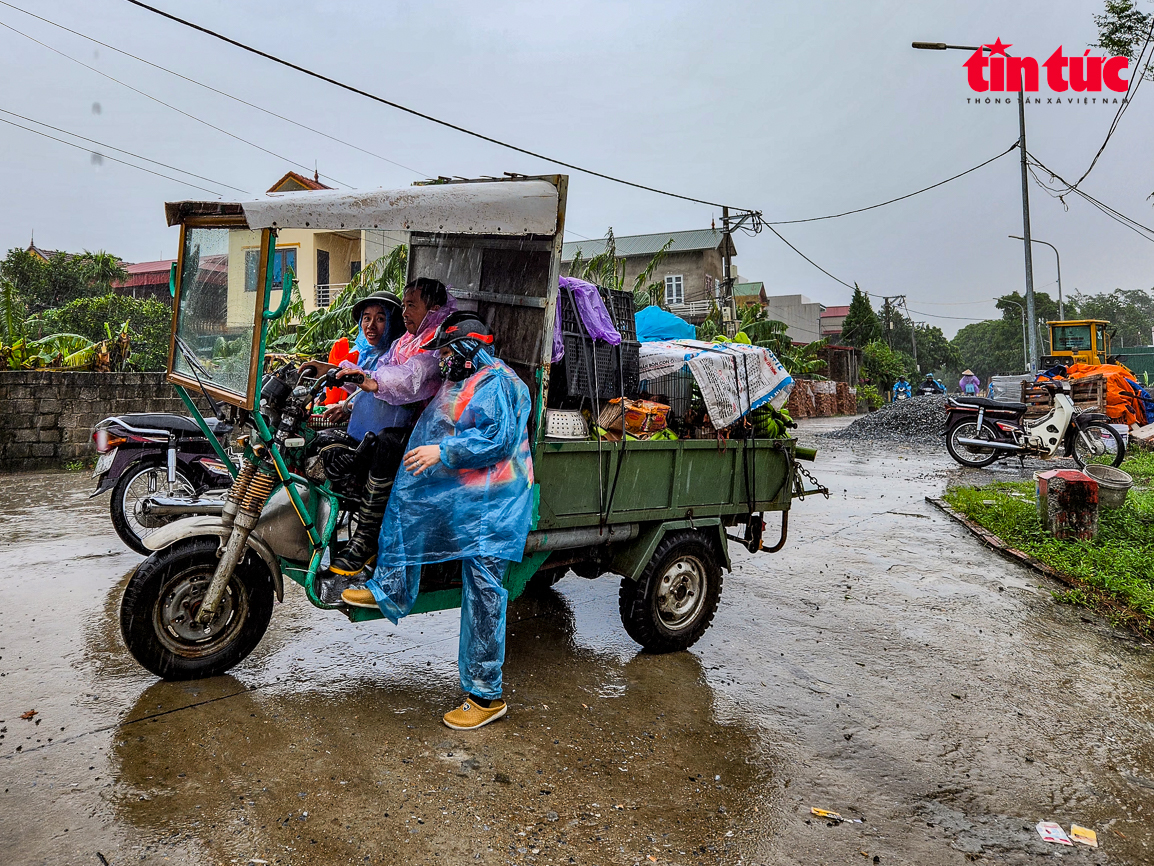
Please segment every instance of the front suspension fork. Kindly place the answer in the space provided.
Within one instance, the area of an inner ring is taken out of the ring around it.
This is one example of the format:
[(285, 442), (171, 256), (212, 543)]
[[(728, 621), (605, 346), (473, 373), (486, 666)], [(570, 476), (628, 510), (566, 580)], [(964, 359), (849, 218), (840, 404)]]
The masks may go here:
[(276, 479), (272, 476), (259, 471), (241, 471), (226, 499), (226, 514), (230, 510), (229, 506), (235, 503), (235, 508), (230, 535), (224, 545), (212, 579), (205, 593), (197, 614), (197, 622), (208, 625), (216, 614), (225, 590), (245, 552), (250, 534), (257, 524), (264, 506), (275, 487)]

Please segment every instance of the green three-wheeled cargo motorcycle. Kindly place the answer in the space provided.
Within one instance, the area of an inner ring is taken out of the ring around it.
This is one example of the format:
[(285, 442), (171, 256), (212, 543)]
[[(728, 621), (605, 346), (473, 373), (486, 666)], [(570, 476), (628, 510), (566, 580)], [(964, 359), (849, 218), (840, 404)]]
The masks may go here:
[[(317, 452), (317, 399), (333, 380), (318, 365), (272, 362), (265, 358), (268, 324), (287, 312), (292, 277), (283, 250), (295, 231), (323, 232), (352, 244), (361, 232), (407, 232), (409, 278), (434, 277), (448, 284), (460, 307), (475, 310), (494, 332), (496, 352), (527, 384), (534, 402), (530, 428), (535, 480), (535, 520), (521, 563), (511, 563), (503, 580), (512, 600), (531, 582), (549, 584), (571, 570), (581, 576), (620, 575), (620, 612), (626, 631), (649, 651), (687, 649), (708, 628), (717, 607), (731, 538), (761, 551), (764, 512), (781, 512), (781, 547), (792, 498), (807, 493), (797, 458), (814, 459), (791, 438), (692, 439), (559, 441), (546, 436), (547, 408), (566, 200), (566, 175), (429, 184), (397, 191), (318, 191), (272, 194), (251, 203), (179, 202), (166, 205), (168, 224), (181, 226), (180, 254), (174, 273), (174, 311), (168, 375), (211, 443), (216, 443), (189, 392), (198, 392), (218, 413), (232, 412), (244, 454), (221, 514), (180, 518), (147, 537), (151, 554), (130, 577), (121, 605), (121, 629), (128, 648), (142, 665), (163, 678), (184, 679), (218, 675), (241, 661), (261, 640), (287, 579), (302, 586), (311, 604), (362, 621), (381, 617), (377, 610), (346, 607), (326, 586), (325, 558), (341, 545), (348, 516), (356, 513), (360, 491), (328, 475)], [(461, 598), (459, 567), (450, 563), (424, 566), (415, 613), (457, 607)]]

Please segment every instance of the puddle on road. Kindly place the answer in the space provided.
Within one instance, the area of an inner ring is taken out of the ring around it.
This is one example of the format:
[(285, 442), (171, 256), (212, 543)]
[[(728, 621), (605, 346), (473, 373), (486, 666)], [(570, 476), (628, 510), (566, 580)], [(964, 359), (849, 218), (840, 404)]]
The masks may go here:
[(339, 690), (315, 691), (309, 682), (282, 682), (252, 691), (230, 676), (192, 684), (158, 682), (145, 690), (112, 735), (111, 765), (118, 784), (110, 799), (118, 821), (142, 837), (179, 850), (179, 839), (197, 838), (209, 854), (222, 859), (257, 856), (275, 862), (379, 862), (404, 851), (406, 861), (497, 863), (537, 850), (541, 860), (606, 863), (701, 856), (731, 861), (766, 807), (760, 791), (771, 772), (750, 728), (718, 722), (700, 664), (693, 655), (637, 656), (625, 662), (575, 644), (571, 606), (552, 589), (541, 598), (517, 602), (511, 611), (506, 675), (511, 711), (507, 719), (466, 735), (440, 725), (447, 697), (443, 686), (352, 659)]
[[(361, 626), (311, 608), (294, 586), (257, 651), (229, 676), (186, 683), (159, 682), (134, 664), (117, 632), (120, 597), (134, 556), (85, 558), (116, 543), (102, 503), (89, 503), (83, 521), (69, 522), (61, 537), (22, 547), (0, 579), (0, 602), (24, 613), (6, 621), (0, 672), (8, 673), (3, 717), (11, 731), (0, 742), (5, 791), (0, 802), (0, 843), (15, 862), (96, 862), (97, 850), (112, 863), (196, 864), (264, 859), (272, 863), (395, 862), (400, 851), (406, 861), (504, 863), (511, 858), (602, 863), (678, 858), (730, 863), (759, 839), (766, 809), (765, 785), (777, 768), (749, 722), (720, 720), (702, 668), (693, 655), (639, 656), (617, 622), (615, 590), (581, 580), (576, 602), (556, 590), (511, 605), (506, 673), (511, 715), (480, 731), (464, 734), (445, 729), (439, 719), (459, 696), (455, 668), (458, 613), (451, 611), (414, 617), (397, 629), (381, 622)], [(32, 612), (40, 587), (19, 578), (25, 564), (53, 560), (60, 564), (44, 607)], [(44, 726), (12, 719), (29, 706), (37, 707)], [(599, 619), (578, 636), (575, 622)]]
[[(1045, 582), (986, 551), (922, 501), (962, 473), (945, 455), (852, 452), (819, 444), (823, 451), (813, 471), (835, 494), (795, 503), (789, 544), (780, 554), (751, 556), (736, 548), (715, 624), (690, 654), (639, 656), (619, 626), (615, 582), (568, 578), (541, 599), (512, 605), (507, 670), (511, 717), (467, 736), (444, 729), (439, 717), (456, 698), (457, 613), (421, 614), (401, 626), (357, 625), (312, 609), (293, 588), (257, 651), (228, 677), (185, 684), (158, 682), (131, 662), (118, 637), (117, 610), (125, 571), (137, 558), (96, 555), (122, 549), (108, 525), (105, 501), (83, 502), (86, 485), (66, 476), (19, 476), (3, 496), (22, 516), (0, 516), (0, 525), (53, 520), (53, 488), (83, 519), (7, 547), (0, 584), (3, 625), (0, 762), (8, 791), (0, 802), (0, 845), (17, 862), (92, 862), (98, 850), (112, 863), (245, 863), (252, 857), (288, 863), (411, 861), (600, 863), (697, 862), (858, 862), (863, 849), (884, 863), (1036, 862), (1032, 824), (1038, 820), (1076, 821), (1099, 830), (1100, 852), (1064, 852), (1078, 863), (1140, 863), (1154, 840), (1145, 819), (1154, 809), (1154, 689), (1149, 672), (1150, 650), (1051, 602)], [(867, 824), (830, 826), (809, 819), (812, 805), (867, 817)], [(17, 720), (31, 706), (44, 725)]]

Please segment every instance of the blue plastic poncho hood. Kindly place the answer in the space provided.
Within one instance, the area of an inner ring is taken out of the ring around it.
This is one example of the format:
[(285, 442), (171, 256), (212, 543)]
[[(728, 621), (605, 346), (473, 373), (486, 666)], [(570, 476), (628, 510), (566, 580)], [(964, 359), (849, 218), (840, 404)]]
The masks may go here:
[[(369, 432), (378, 433), (385, 428), (407, 425), (413, 412), (405, 407), (392, 405), (368, 392), (354, 392), (353, 408), (348, 427), (349, 435), (359, 440)], [(405, 331), (400, 314), (386, 307), (387, 321), (385, 332), (376, 345), (370, 343), (359, 326), (354, 345), (359, 354), (356, 367), (370, 373), (382, 364), (390, 348)]]
[(377, 577), (394, 568), (481, 556), (521, 561), (532, 518), (533, 471), (527, 429), (531, 406), (528, 389), (505, 363), (496, 360), (461, 382), (445, 382), (417, 421), (407, 446), (411, 449), (428, 444), (438, 444), (442, 461), (418, 476), (401, 468), (396, 478), (380, 533)]

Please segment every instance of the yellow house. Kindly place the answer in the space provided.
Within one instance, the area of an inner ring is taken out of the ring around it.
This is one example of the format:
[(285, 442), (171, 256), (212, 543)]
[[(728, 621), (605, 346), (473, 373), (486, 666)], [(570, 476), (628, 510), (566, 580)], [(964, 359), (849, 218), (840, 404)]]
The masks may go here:
[[(297, 279), (306, 313), (328, 305), (344, 286), (359, 273), (363, 265), (386, 255), (393, 249), (408, 242), (407, 234), (372, 230), (340, 231), (325, 231), (305, 229), (283, 229), (278, 234), (273, 277), (274, 290), (269, 303), (274, 307), (279, 301), (282, 275), (286, 267), (291, 267)], [(316, 178), (311, 179), (290, 170), (269, 189), (270, 193), (331, 189)], [(247, 283), (255, 281), (257, 252), (245, 250), (245, 257), (253, 259), (251, 265), (246, 261), (246, 290), (256, 290)]]

